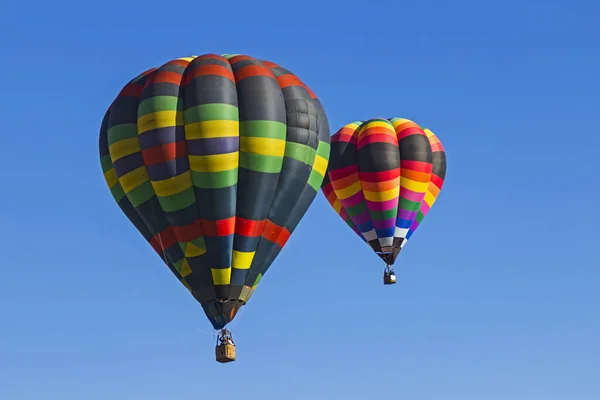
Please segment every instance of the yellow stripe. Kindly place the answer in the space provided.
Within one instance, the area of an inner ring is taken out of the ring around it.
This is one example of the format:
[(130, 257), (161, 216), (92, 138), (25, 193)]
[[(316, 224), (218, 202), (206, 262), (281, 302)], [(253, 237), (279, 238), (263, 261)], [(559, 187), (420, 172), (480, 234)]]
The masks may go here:
[(118, 178), (116, 174), (116, 172), (114, 168), (112, 168), (104, 174), (104, 177), (110, 189), (112, 189), (118, 182)]
[(363, 191), (366, 200), (374, 202), (382, 202), (386, 201), (391, 200), (398, 197), (400, 188), (398, 187), (385, 191), (372, 192), (370, 191)]
[(231, 170), (238, 167), (239, 159), (239, 152), (234, 152), (230, 153), (213, 155), (199, 156), (189, 155), (190, 169), (197, 172), (218, 172)]
[(187, 171), (183, 173), (174, 177), (163, 180), (157, 181), (152, 181), (152, 185), (154, 189), (157, 196), (167, 197), (175, 194), (180, 193), (189, 188), (192, 187), (191, 172)]
[(206, 253), (206, 250), (201, 248), (197, 246), (191, 242), (188, 242), (186, 246), (185, 255), (185, 257), (196, 257)]
[(185, 135), (187, 140), (208, 138), (231, 137), (239, 136), (239, 121), (235, 120), (212, 120), (210, 121), (205, 121), (197, 122), (185, 125)]
[(312, 168), (322, 176), (325, 176), (325, 174), (328, 164), (328, 160), (323, 157), (317, 154), (314, 160)]
[(139, 139), (136, 137), (132, 138), (119, 141), (113, 144), (109, 147), (109, 151), (112, 161), (114, 162), (119, 159), (134, 153), (140, 152)]
[(345, 124), (344, 128), (353, 129), (351, 130), (356, 130), (359, 126), (359, 124), (354, 123), (350, 123), (346, 125)]
[(182, 60), (190, 62), (196, 58), (198, 57), (196, 56), (189, 56), (191, 57), (186, 57), (178, 58), (178, 60)]
[(138, 134), (140, 134), (155, 129), (180, 125), (184, 125), (183, 111), (166, 110), (168, 111), (159, 111), (144, 115), (138, 118), (137, 122), (138, 126)]
[(127, 193), (143, 184), (144, 183), (149, 180), (149, 178), (145, 166), (142, 166), (120, 177), (119, 181), (125, 193)]
[(185, 259), (182, 265), (180, 273), (181, 276), (184, 277), (192, 273), (192, 271), (187, 259)]
[(232, 268), (240, 269), (244, 270), (249, 269), (253, 260), (255, 253), (254, 251), (250, 252), (244, 252), (233, 250), (232, 255)]
[(420, 182), (409, 179), (402, 177), (401, 176), (400, 182), (400, 186), (408, 189), (415, 192), (420, 193), (424, 193), (428, 190), (429, 182)]
[(226, 285), (230, 284), (231, 280), (231, 268), (219, 269), (212, 269), (211, 267), (211, 271), (214, 285)]
[(333, 207), (336, 213), (340, 214), (341, 208), (342, 210), (342, 205), (339, 199), (336, 199), (333, 204)]
[(359, 135), (369, 128), (378, 127), (384, 127), (389, 129), (390, 130), (389, 134), (391, 135), (395, 132), (392, 132), (392, 126), (393, 125), (388, 122), (380, 121), (372, 121), (362, 126)]
[(283, 157), (285, 153), (285, 147), (286, 141), (281, 139), (257, 137), (240, 137), (240, 152), (252, 153), (255, 154), (269, 156), (276, 156)]
[(432, 194), (432, 193), (428, 191), (425, 195), (424, 198), (425, 202), (430, 206), (434, 203), (436, 199)]
[(400, 118), (396, 120), (393, 123), (394, 128), (396, 128), (401, 125), (408, 122), (414, 123), (414, 122), (408, 119)]
[(362, 190), (362, 188), (359, 180), (351, 185), (339, 190), (335, 190), (336, 196), (341, 200), (347, 199)]

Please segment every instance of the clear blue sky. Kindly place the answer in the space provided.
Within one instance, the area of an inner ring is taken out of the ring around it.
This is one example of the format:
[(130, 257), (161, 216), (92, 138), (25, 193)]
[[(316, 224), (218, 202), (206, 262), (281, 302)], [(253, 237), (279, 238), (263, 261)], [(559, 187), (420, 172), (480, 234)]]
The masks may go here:
[[(589, 1), (457, 1), (336, 3), (317, 0), (291, 2), (115, 1), (7, 2), (3, 2), (0, 18), (0, 111), (1, 184), (0, 211), (0, 398), (8, 400), (178, 400), (214, 398), (267, 399), (556, 400), (596, 400), (600, 398), (600, 269), (598, 240), (600, 61), (600, 5)], [(232, 328), (238, 349), (238, 362), (221, 366), (214, 361), (214, 336), (201, 308), (173, 276), (116, 207), (103, 180), (98, 158), (98, 133), (103, 113), (123, 85), (138, 73), (176, 57), (209, 52), (248, 54), (276, 62), (292, 70), (318, 94), (327, 110), (332, 131), (353, 120), (379, 116), (406, 117), (432, 129), (442, 140), (448, 155), (448, 176), (440, 198), (398, 260), (399, 285), (385, 288), (381, 283), (382, 263), (339, 219), (320, 195)]]

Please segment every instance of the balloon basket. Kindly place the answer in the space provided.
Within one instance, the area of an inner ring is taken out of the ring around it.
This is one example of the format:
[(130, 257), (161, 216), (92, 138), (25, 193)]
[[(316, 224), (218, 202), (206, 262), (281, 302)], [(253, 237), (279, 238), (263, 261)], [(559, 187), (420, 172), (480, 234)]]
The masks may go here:
[(230, 362), (235, 361), (236, 357), (236, 350), (235, 345), (231, 344), (222, 344), (216, 346), (216, 361), (220, 363), (226, 363)]

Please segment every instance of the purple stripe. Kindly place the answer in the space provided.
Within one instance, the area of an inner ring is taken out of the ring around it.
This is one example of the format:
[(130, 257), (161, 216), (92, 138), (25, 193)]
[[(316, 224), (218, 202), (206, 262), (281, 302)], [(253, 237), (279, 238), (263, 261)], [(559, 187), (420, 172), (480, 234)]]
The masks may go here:
[(400, 197), (401, 197), (413, 202), (421, 202), (425, 196), (425, 192), (419, 193), (421, 192), (415, 192), (409, 189), (402, 187), (401, 186), (400, 193)]
[(397, 218), (399, 219), (408, 220), (414, 220), (417, 214), (417, 211), (408, 211), (403, 209), (399, 209), (398, 212)]
[(378, 202), (367, 201), (367, 206), (370, 210), (375, 211), (385, 211), (393, 209), (398, 207), (398, 199), (397, 197), (388, 201)]
[(185, 132), (183, 126), (178, 126), (174, 127), (167, 127), (154, 129), (143, 133), (139, 135), (140, 147), (143, 150), (149, 148), (179, 141), (185, 140)]
[(358, 215), (352, 217), (352, 221), (356, 224), (358, 225), (363, 224), (368, 221), (370, 220), (370, 215), (368, 211), (368, 210)]
[(364, 201), (364, 197), (363, 192), (359, 190), (357, 193), (346, 199), (340, 201), (342, 205), (345, 209), (348, 209)]
[(188, 154), (201, 156), (202, 155), (212, 155), (229, 153), (239, 151), (239, 139), (238, 135), (233, 137), (223, 137), (187, 140), (187, 144)]
[(155, 181), (167, 179), (178, 175), (190, 169), (189, 164), (189, 160), (186, 154), (186, 156), (181, 157), (164, 162), (156, 164), (146, 166), (147, 172), (151, 180)]
[(385, 229), (394, 228), (395, 226), (396, 220), (394, 217), (393, 219), (383, 220), (374, 220), (373, 222), (375, 229)]
[(136, 152), (116, 160), (113, 164), (117, 177), (120, 177), (144, 165), (144, 161), (142, 156), (140, 152)]

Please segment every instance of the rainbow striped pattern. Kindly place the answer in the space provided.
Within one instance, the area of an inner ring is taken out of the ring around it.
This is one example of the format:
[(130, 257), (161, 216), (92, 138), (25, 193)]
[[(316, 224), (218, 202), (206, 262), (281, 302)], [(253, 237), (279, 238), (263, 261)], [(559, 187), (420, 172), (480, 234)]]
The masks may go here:
[(105, 179), (116, 202), (127, 217), (162, 258), (167, 266), (200, 303), (215, 329), (223, 328), (247, 301), (313, 201), (325, 175), (330, 151), (329, 125), (323, 107), (312, 91), (289, 71), (276, 64), (243, 55), (205, 55), (177, 59), (143, 73), (128, 83), (117, 96), (103, 119), (99, 143), (101, 164)]
[(411, 120), (399, 118), (358, 121), (345, 125), (332, 136), (330, 163), (321, 189), (328, 201), (341, 218), (390, 266), (394, 263), (400, 251), (425, 217), (436, 200), (442, 188), (446, 173), (446, 155), (441, 142), (430, 130), (422, 128)]

